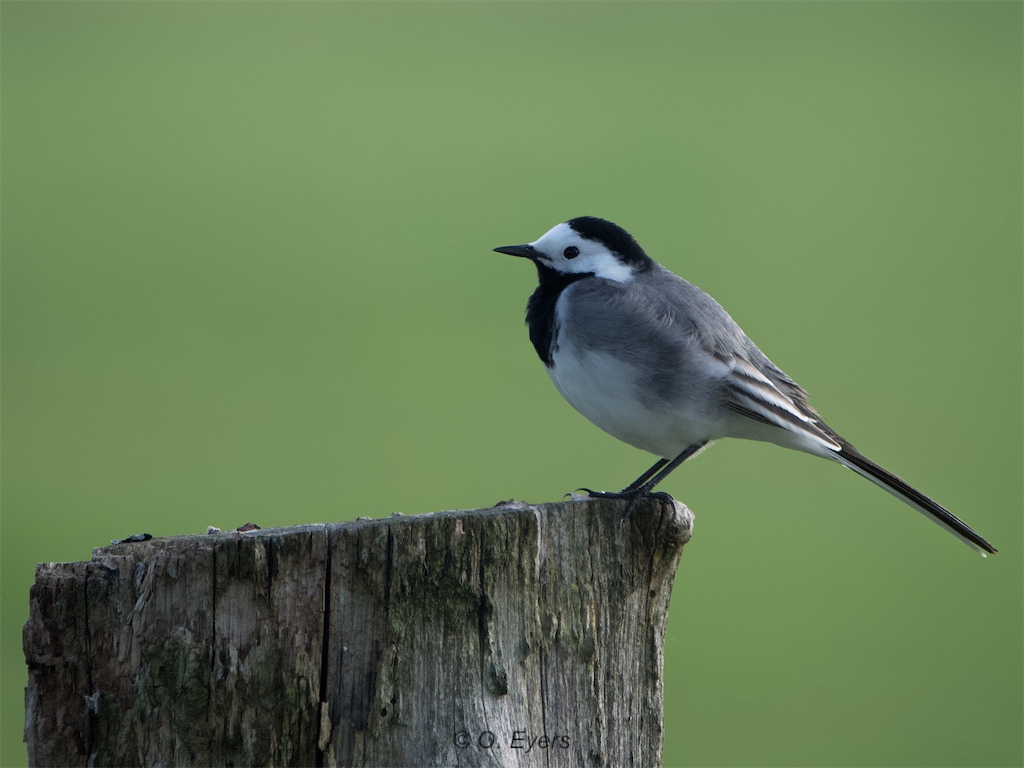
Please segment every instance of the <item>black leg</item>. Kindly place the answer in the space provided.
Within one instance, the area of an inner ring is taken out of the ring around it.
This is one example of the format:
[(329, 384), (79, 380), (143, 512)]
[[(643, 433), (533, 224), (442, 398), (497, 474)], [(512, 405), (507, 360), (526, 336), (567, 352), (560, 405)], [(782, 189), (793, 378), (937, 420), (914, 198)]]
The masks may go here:
[(641, 487), (663, 467), (671, 462), (667, 459), (661, 458), (654, 465), (622, 491), (622, 493), (627, 493), (635, 490)]
[(640, 478), (625, 489), (622, 493), (638, 491), (642, 493), (649, 493), (674, 470), (686, 460), (691, 457), (706, 445), (707, 441), (689, 446), (670, 462), (662, 459)]
[[(586, 488), (579, 489), (587, 492), (591, 496), (599, 498), (624, 498), (629, 500), (623, 519), (627, 519), (641, 498), (652, 495), (653, 489), (675, 469), (705, 446), (708, 442), (705, 441), (688, 447), (672, 460), (660, 459), (640, 477), (620, 492), (596, 492)], [(654, 493), (657, 497), (662, 497), (667, 501), (672, 500), (670, 495), (663, 493)]]

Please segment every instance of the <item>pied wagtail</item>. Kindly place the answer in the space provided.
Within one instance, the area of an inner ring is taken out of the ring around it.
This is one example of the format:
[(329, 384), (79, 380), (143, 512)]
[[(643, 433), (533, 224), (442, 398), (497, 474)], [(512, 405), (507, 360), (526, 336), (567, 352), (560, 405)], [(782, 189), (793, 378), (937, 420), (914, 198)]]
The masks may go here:
[(770, 361), (711, 296), (652, 260), (628, 232), (607, 220), (580, 216), (555, 226), (533, 243), (495, 248), (497, 252), (530, 259), (536, 266), (540, 284), (528, 301), (526, 317), (530, 338), (557, 389), (572, 406), (602, 430), (631, 445), (661, 457), (649, 470), (620, 492), (589, 495), (631, 499), (628, 510), (678, 466), (718, 438), (733, 437), (765, 441), (836, 461), (860, 474), (936, 522), (983, 555), (997, 551), (988, 541), (935, 501), (861, 454), (823, 421), (809, 403), (807, 393)]

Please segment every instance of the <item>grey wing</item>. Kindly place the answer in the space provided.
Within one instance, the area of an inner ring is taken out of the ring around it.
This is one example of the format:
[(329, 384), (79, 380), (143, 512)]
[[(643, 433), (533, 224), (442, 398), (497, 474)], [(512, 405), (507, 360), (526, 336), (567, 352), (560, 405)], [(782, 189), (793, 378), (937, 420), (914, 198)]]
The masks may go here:
[[(830, 451), (838, 451), (848, 444), (824, 422), (808, 402), (806, 392), (754, 347), (756, 354), (736, 355), (722, 361), (727, 370), (725, 406), (735, 412), (759, 422), (784, 430), (816, 447), (824, 448)], [(759, 360), (760, 366), (749, 359)]]
[(685, 302), (639, 279), (629, 284), (594, 277), (572, 285), (572, 308), (573, 334), (585, 348), (611, 355), (629, 364), (637, 374), (638, 395), (653, 404), (659, 401), (672, 404), (683, 394), (707, 389), (707, 375), (700, 364), (703, 356), (700, 327), (695, 317), (688, 312)]
[(691, 336), (704, 357), (703, 365), (714, 372), (718, 381), (720, 402), (728, 409), (759, 422), (782, 429), (831, 451), (839, 450), (846, 442), (822, 421), (808, 401), (807, 393), (768, 358), (740, 328), (720, 304), (702, 290), (665, 269), (657, 278), (659, 302), (677, 333), (681, 332)]

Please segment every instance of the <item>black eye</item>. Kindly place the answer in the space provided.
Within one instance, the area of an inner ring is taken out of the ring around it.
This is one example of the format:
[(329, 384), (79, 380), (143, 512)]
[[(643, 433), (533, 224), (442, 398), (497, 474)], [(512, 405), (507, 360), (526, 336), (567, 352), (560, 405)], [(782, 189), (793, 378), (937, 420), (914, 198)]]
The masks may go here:
[(563, 252), (563, 256), (567, 259), (571, 259), (575, 258), (579, 255), (580, 251), (576, 246), (568, 246)]

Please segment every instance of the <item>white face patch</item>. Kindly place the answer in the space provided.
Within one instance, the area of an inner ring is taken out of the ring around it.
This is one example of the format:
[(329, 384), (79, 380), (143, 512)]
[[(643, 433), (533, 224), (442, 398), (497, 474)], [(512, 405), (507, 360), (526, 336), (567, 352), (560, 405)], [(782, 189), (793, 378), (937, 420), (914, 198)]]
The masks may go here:
[(634, 276), (634, 268), (625, 264), (602, 244), (582, 237), (567, 223), (560, 223), (529, 245), (545, 257), (542, 261), (545, 265), (563, 274), (591, 273), (599, 277), (625, 283), (631, 282)]

